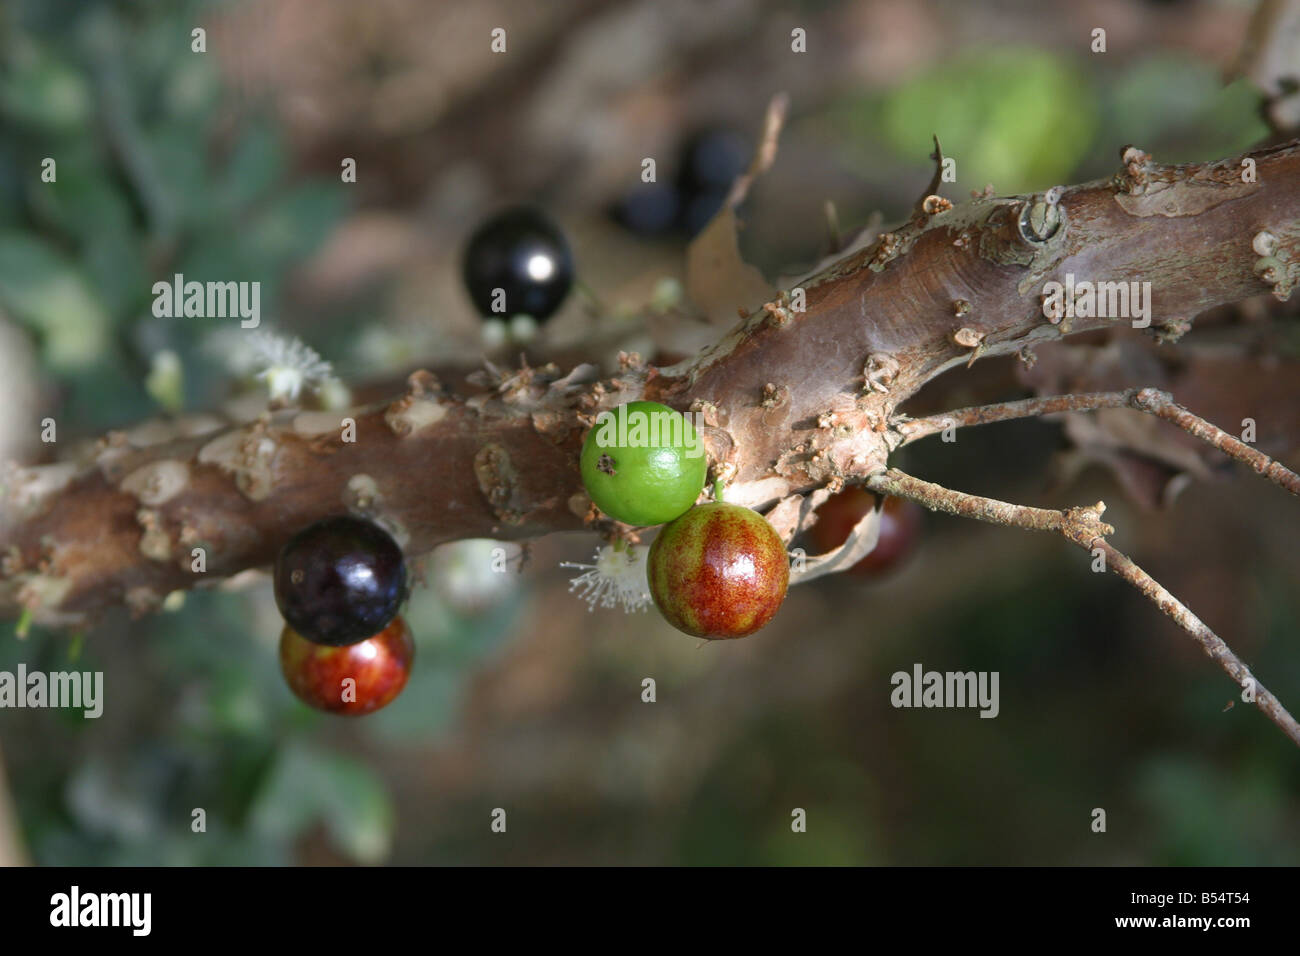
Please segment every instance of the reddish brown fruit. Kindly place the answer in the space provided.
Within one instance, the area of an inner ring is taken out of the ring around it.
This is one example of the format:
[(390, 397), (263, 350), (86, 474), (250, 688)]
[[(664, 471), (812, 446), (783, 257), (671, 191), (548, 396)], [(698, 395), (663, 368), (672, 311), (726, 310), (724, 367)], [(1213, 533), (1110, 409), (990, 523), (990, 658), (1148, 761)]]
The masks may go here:
[(689, 635), (714, 639), (742, 638), (759, 630), (771, 620), (785, 598), (789, 577), (788, 557), (783, 542), (768, 522), (751, 509), (718, 502), (697, 506), (664, 527), (649, 551), (648, 563), (649, 588), (656, 605), (668, 622)]
[[(919, 542), (922, 523), (922, 507), (908, 499), (886, 496), (883, 504), (879, 537), (875, 548), (847, 572), (857, 576), (872, 578), (883, 576), (898, 569), (910, 556)], [(817, 509), (818, 520), (809, 533), (811, 542), (818, 553), (828, 552), (842, 545), (858, 521), (876, 506), (876, 495), (857, 486), (850, 486), (830, 499)]]
[(414, 644), (409, 628), (399, 615), (379, 634), (350, 645), (336, 647), (310, 642), (287, 625), (282, 632), (279, 651), (282, 672), (290, 688), (299, 699), (316, 709), (349, 716), (358, 716), (379, 710), (396, 698), (407, 683), (414, 656)]

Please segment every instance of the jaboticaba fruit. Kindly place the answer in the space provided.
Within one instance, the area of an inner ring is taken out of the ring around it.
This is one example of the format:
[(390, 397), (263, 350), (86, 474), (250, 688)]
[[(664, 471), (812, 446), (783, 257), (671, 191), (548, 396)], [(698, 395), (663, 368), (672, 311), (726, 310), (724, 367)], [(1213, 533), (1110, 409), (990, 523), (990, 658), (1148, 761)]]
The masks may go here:
[(343, 647), (332, 647), (309, 641), (287, 626), (283, 629), (279, 649), (281, 669), (288, 686), (299, 699), (318, 710), (350, 716), (362, 715), (381, 709), (397, 697), (407, 683), (414, 656), (414, 642), (404, 619), (398, 616), (381, 632), (367, 639)]
[(581, 473), (587, 493), (602, 512), (619, 521), (636, 526), (657, 525), (677, 518), (693, 505), (702, 490), (707, 473), (707, 458), (701, 436), (687, 417), (663, 404), (637, 400), (601, 414), (586, 438), (581, 457)]
[(483, 223), (468, 240), (463, 265), (464, 280), (471, 298), (482, 316), (506, 318), (527, 314), (540, 322), (551, 316), (563, 302), (572, 285), (574, 268), (570, 249), (560, 229), (541, 212), (529, 207), (519, 207), (506, 210)]
[(690, 136), (682, 147), (677, 176), (678, 187), (689, 194), (711, 191), (725, 193), (732, 185), (733, 181), (745, 171), (750, 159), (751, 147), (745, 136), (738, 132), (722, 127), (700, 129)]
[[(920, 539), (923, 519), (921, 506), (911, 500), (885, 495), (881, 509), (879, 535), (875, 548), (847, 572), (856, 576), (871, 578), (885, 575), (901, 567), (914, 551)], [(816, 510), (818, 520), (809, 531), (811, 542), (819, 553), (829, 552), (843, 544), (858, 521), (877, 505), (877, 497), (859, 486), (851, 486), (832, 497)]]
[(362, 640), (383, 630), (394, 619), (407, 595), (407, 569), (401, 549), (386, 531), (370, 521), (350, 516), (324, 518), (294, 535), (280, 552), (274, 571), (274, 588), (277, 605), (286, 622), (303, 637), (320, 644), (340, 646)]
[(672, 184), (657, 182), (639, 182), (625, 193), (614, 207), (614, 218), (632, 232), (640, 236), (652, 237), (664, 235), (674, 226), (678, 219), (681, 203), (677, 189)]
[(648, 578), (652, 597), (664, 617), (679, 630), (695, 636), (716, 639), (742, 637), (754, 633), (768, 623), (782, 604), (788, 587), (789, 567), (785, 545), (770, 524), (752, 509), (718, 502), (697, 506), (662, 529), (648, 556)]
[(733, 182), (748, 166), (751, 150), (745, 137), (724, 128), (714, 128), (698, 131), (683, 146), (677, 178), (677, 185), (681, 200), (681, 222), (687, 233), (692, 236), (698, 234), (721, 208)]

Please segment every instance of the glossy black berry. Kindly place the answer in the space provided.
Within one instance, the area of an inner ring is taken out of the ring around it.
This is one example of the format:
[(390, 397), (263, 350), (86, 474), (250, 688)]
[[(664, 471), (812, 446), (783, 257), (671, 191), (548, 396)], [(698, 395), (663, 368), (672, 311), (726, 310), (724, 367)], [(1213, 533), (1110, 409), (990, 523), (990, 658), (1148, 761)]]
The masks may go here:
[(736, 178), (747, 169), (750, 158), (750, 149), (747, 141), (741, 134), (723, 128), (701, 130), (688, 138), (681, 150), (677, 176), (678, 190), (690, 197), (703, 193), (726, 193)]
[(638, 235), (650, 237), (662, 236), (672, 230), (678, 221), (681, 207), (681, 199), (676, 187), (667, 183), (651, 182), (637, 184), (628, 190), (619, 201), (614, 210), (614, 218), (628, 230)]
[(541, 322), (559, 309), (573, 282), (573, 261), (567, 242), (558, 227), (539, 211), (527, 206), (506, 210), (485, 222), (469, 238), (463, 264), (463, 274), (469, 294), (481, 314), (486, 317), (508, 317), (524, 313)]
[(349, 516), (326, 518), (295, 534), (281, 551), (276, 563), (274, 577), (275, 600), (285, 621), (300, 635), (317, 643), (335, 646), (350, 645), (379, 633), (393, 620), (407, 595), (407, 569), (401, 549), (388, 533), (372, 522)]

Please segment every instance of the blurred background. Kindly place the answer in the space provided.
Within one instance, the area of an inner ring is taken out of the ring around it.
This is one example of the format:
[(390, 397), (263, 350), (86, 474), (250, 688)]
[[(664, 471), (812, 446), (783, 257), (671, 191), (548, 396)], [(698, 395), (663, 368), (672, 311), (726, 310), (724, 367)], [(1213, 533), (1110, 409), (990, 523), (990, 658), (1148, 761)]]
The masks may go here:
[[(230, 321), (153, 318), (151, 283), (173, 275), (261, 281), (263, 326), (301, 337), (362, 395), (421, 365), (475, 365), (489, 349), (460, 278), (460, 248), (477, 223), (506, 203), (533, 202), (563, 225), (582, 285), (526, 349), (531, 361), (673, 352), (646, 320), (680, 308), (686, 243), (719, 199), (678, 174), (702, 136), (746, 158), (774, 92), (792, 97), (777, 162), (741, 208), (743, 253), (770, 277), (797, 274), (831, 251), (830, 199), (842, 233), (904, 217), (931, 177), (932, 133), (959, 163), (952, 199), (986, 187), (1011, 195), (1113, 174), (1121, 146), (1135, 142), (1161, 161), (1215, 160), (1268, 138), (1258, 86), (1235, 73), (1255, 5), (1235, 0), (1005, 0), (428, 2), (424, 0), (247, 0), (229, 3), (8, 0), (0, 23), (0, 460), (47, 461), (35, 422), (50, 414), (70, 443), (158, 415), (197, 414), (244, 394), (221, 334)], [(237, 590), (195, 592), (140, 620), (113, 612), (87, 633), (0, 633), (0, 669), (103, 670), (107, 703), (98, 721), (68, 711), (0, 710), (5, 861), (50, 864), (1293, 864), (1300, 860), (1300, 755), (1206, 658), (1157, 610), (1061, 540), (926, 514), (916, 554), (890, 577), (867, 582), (842, 575), (795, 588), (773, 625), (745, 642), (698, 643), (649, 614), (587, 609), (560, 561), (590, 562), (595, 536), (559, 535), (532, 543), (522, 574), (491, 575), (482, 543), (445, 548), (421, 562), (408, 619), (418, 642), (415, 674), (397, 703), (359, 722), (310, 713), (283, 685), (274, 654), (281, 624), (265, 577)], [(1298, 506), (1281, 491), (1230, 469), (1211, 468), (1175, 496), (1139, 494), (1132, 470), (1072, 450), (1059, 422), (998, 425), (909, 450), (907, 470), (971, 492), (1052, 508), (1105, 499), (1118, 544), (1215, 628), (1284, 702), (1300, 707)], [(1161, 357), (1160, 375), (1195, 377), (1205, 414), (1245, 380), (1294, 384), (1295, 312), (1262, 300), (1225, 311)], [(890, 674), (925, 669), (999, 671), (1002, 712), (892, 709)], [(1026, 395), (1012, 361), (988, 360), (934, 382), (909, 411)], [(642, 158), (657, 158), (660, 189), (640, 183)], [(38, 179), (43, 157), (58, 156), (57, 186)], [(1263, 421), (1295, 423), (1295, 410), (1268, 405)], [(807, 833), (790, 832), (793, 808), (807, 810)], [(1106, 28), (1106, 53), (1090, 53), (1093, 28)], [(492, 28), (506, 28), (506, 53), (490, 51)], [(507, 834), (489, 830), (496, 807), (508, 811)], [(793, 29), (806, 30), (808, 53), (791, 53)], [(356, 183), (341, 182), (342, 159), (356, 159)], [(1092, 833), (1092, 809), (1106, 809), (1107, 832)], [(193, 28), (206, 30), (206, 53), (191, 51)], [(645, 677), (657, 681), (657, 702), (641, 701)], [(202, 807), (208, 831), (191, 832), (192, 810)]]

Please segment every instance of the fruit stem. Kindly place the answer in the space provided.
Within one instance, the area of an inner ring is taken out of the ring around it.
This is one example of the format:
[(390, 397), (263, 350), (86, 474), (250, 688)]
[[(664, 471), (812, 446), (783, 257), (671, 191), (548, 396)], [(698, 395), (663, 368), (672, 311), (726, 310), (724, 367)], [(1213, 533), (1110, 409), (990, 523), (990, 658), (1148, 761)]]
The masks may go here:
[(713, 497), (716, 502), (722, 502), (724, 498), (725, 483), (720, 479), (715, 479), (713, 487)]

